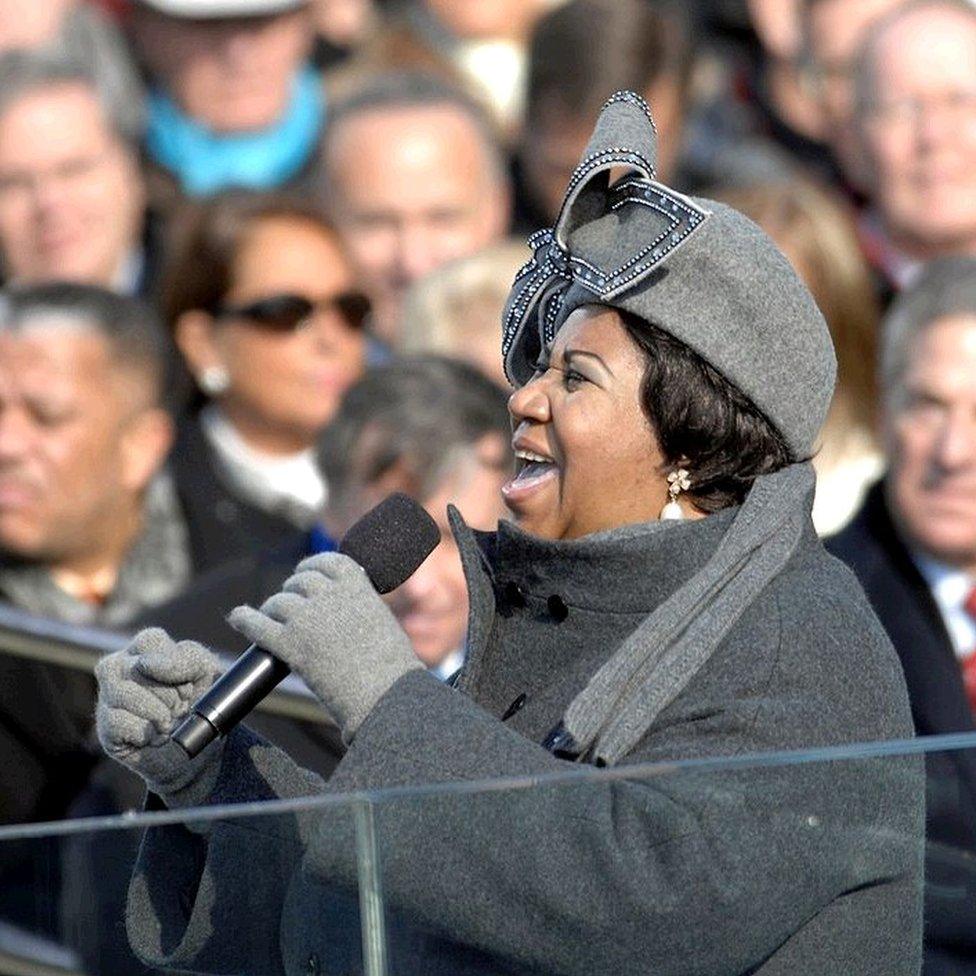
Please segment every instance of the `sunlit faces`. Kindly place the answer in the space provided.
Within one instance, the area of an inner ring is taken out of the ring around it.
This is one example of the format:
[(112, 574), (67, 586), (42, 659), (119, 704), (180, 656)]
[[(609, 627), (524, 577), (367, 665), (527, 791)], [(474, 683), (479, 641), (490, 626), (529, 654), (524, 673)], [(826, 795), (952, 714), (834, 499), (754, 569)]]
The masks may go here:
[(143, 215), (144, 190), (136, 159), (113, 132), (92, 90), (79, 83), (65, 83), (43, 88), (15, 100), (0, 118), (0, 254), (6, 276), (17, 281), (37, 281), (57, 278), (113, 286), (127, 256), (139, 245)]
[(412, 282), (450, 260), (466, 256), (501, 237), (508, 222), (508, 192), (473, 121), (451, 104), (364, 111), (341, 121), (328, 143), (326, 166), (333, 214), (374, 307), (373, 327), (384, 340), (395, 342), (405, 291)]
[(131, 530), (141, 491), (166, 453), (170, 431), (164, 415), (146, 402), (144, 377), (127, 375), (111, 356), (106, 341), (94, 332), (68, 324), (0, 334), (0, 549), (28, 559), (70, 565), (105, 556)]
[(940, 320), (924, 329), (913, 341), (904, 375), (890, 395), (885, 409), (885, 439), (891, 466), (888, 479), (889, 502), (893, 515), (911, 544), (935, 558), (976, 572), (976, 316), (957, 316)]
[(501, 489), (518, 525), (528, 532), (548, 539), (568, 539), (615, 527), (656, 519), (667, 499), (667, 483), (657, 439), (640, 405), (640, 387), (644, 371), (644, 356), (627, 334), (616, 311), (589, 305), (573, 312), (560, 330), (548, 357), (540, 364), (533, 379), (514, 393), (510, 400), (518, 473)]
[(945, 7), (928, 6), (897, 19), (880, 37), (874, 55), (874, 92), (862, 122), (864, 138), (875, 176), (874, 199), (889, 231), (899, 244), (918, 256), (976, 247), (976, 15)]
[(289, 102), (294, 76), (308, 54), (312, 40), (310, 12), (306, 9), (266, 16), (233, 18), (191, 19), (166, 16), (135, 3), (133, 25), (138, 47), (152, 74), (189, 116), (216, 132), (239, 132), (267, 128), (281, 118)]
[(507, 514), (499, 489), (509, 476), (499, 462), (506, 452), (499, 436), (487, 435), (451, 470), (433, 495), (422, 502), (440, 529), (441, 540), (435, 550), (412, 576), (388, 598), (392, 610), (408, 636), (418, 657), (428, 666), (436, 666), (449, 654), (463, 647), (466, 633), (468, 610), (467, 590), (459, 553), (447, 520), (447, 504), (456, 506), (468, 524), (477, 529), (494, 530), (499, 519)]
[[(322, 308), (295, 330), (284, 332), (267, 329), (241, 316), (215, 319), (199, 310), (185, 314), (177, 324), (177, 341), (198, 376), (208, 367), (221, 366), (229, 376), (228, 390), (220, 398), (221, 410), (251, 445), (272, 454), (288, 454), (307, 448), (334, 413), (345, 390), (360, 376), (364, 367), (365, 335), (345, 321), (337, 309)], [(259, 220), (248, 232), (233, 263), (231, 287), (223, 303), (237, 307), (281, 294), (294, 294), (316, 301), (347, 292), (354, 284), (347, 260), (332, 236), (313, 222), (284, 217)]]

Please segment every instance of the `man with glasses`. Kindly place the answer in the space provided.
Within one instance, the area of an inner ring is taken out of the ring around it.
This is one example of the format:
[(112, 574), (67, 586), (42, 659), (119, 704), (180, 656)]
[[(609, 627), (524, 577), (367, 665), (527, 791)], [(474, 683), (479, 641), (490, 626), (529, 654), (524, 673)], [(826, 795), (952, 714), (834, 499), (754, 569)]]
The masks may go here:
[(862, 223), (869, 258), (895, 290), (910, 284), (923, 262), (945, 255), (976, 255), (976, 6), (969, 0), (913, 0), (879, 21), (869, 34), (857, 64), (857, 136), (871, 175), (870, 208)]
[(484, 112), (468, 98), (433, 78), (411, 73), (396, 73), (372, 78), (333, 107), (323, 146), (322, 193), (372, 304), (371, 327), (375, 336), (395, 349), (397, 345), (404, 299), (410, 284), (452, 260), (466, 257), (502, 238), (510, 223), (510, 195), (505, 160)]

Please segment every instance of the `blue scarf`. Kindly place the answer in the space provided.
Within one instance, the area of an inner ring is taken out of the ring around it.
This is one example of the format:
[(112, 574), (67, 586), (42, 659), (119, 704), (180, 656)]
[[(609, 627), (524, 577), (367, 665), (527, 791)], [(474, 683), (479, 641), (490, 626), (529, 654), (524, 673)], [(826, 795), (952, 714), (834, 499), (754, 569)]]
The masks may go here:
[(338, 550), (338, 543), (327, 532), (321, 525), (317, 523), (312, 528), (309, 533), (307, 543), (307, 555), (329, 552), (334, 552)]
[(270, 127), (261, 131), (236, 134), (213, 133), (185, 114), (169, 96), (158, 90), (150, 94), (147, 149), (151, 158), (177, 176), (185, 192), (192, 195), (207, 195), (233, 187), (262, 190), (278, 187), (299, 173), (312, 154), (321, 132), (325, 114), (325, 99), (320, 77), (312, 67), (305, 67), (294, 77), (290, 102), (282, 118)]

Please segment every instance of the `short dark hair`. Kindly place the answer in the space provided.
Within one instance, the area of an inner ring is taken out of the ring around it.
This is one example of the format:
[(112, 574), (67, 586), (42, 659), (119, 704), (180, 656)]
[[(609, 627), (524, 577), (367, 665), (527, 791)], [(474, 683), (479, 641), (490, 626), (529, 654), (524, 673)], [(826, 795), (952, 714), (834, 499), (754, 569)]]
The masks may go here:
[[(400, 465), (414, 485), (413, 495), (422, 500), (432, 495), (457, 461), (459, 452), (470, 449), (487, 435), (496, 434), (506, 441), (510, 431), (506, 392), (471, 365), (447, 357), (427, 355), (402, 359), (369, 371), (347, 391), (335, 415), (318, 440), (318, 460), (331, 492), (340, 497), (352, 483), (369, 484)], [(499, 462), (510, 459), (507, 450)]]
[(756, 477), (785, 467), (792, 461), (787, 442), (766, 417), (742, 393), (693, 350), (664, 331), (627, 311), (616, 309), (630, 338), (645, 355), (646, 364), (641, 384), (641, 406), (657, 437), (667, 470), (687, 467), (693, 487), (686, 493), (699, 510), (709, 514), (743, 502)]
[(331, 240), (341, 253), (346, 253), (337, 232), (321, 210), (300, 198), (283, 193), (261, 193), (244, 190), (229, 190), (205, 200), (185, 206), (175, 218), (166, 262), (163, 268), (160, 303), (167, 326), (172, 330), (181, 315), (190, 310), (214, 311), (231, 288), (234, 265), (250, 231), (263, 221), (292, 220), (314, 227)]
[(67, 321), (91, 330), (106, 340), (113, 360), (123, 369), (140, 374), (145, 378), (146, 400), (157, 406), (163, 399), (171, 356), (171, 347), (164, 329), (155, 311), (141, 300), (115, 293), (99, 286), (70, 282), (48, 282), (21, 286), (11, 286), (0, 295), (0, 331), (20, 331), (28, 327), (51, 326)]
[(573, 0), (544, 15), (536, 24), (530, 42), (526, 111), (528, 122), (537, 122), (541, 115), (554, 107), (578, 117), (595, 117), (605, 100), (617, 90), (629, 89), (642, 94), (662, 77), (674, 77), (682, 92), (686, 91), (694, 59), (692, 33), (684, 7), (670, 0)]

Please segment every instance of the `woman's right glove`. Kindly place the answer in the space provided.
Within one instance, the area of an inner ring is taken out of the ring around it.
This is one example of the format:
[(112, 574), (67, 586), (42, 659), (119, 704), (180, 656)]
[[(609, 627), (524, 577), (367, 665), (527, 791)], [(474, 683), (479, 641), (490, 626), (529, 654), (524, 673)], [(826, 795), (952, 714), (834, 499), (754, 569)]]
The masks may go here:
[(223, 748), (223, 738), (217, 739), (192, 760), (170, 738), (170, 733), (190, 710), (194, 702), (212, 685), (220, 670), (216, 657), (200, 644), (192, 641), (174, 641), (160, 628), (151, 628), (139, 632), (128, 647), (99, 660), (94, 668), (99, 687), (96, 721), (98, 738), (107, 754), (140, 776), (151, 790), (159, 795), (169, 807), (187, 807), (202, 804), (211, 793), (218, 776)]

